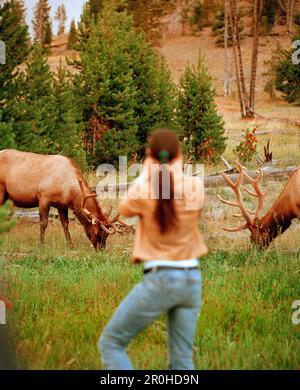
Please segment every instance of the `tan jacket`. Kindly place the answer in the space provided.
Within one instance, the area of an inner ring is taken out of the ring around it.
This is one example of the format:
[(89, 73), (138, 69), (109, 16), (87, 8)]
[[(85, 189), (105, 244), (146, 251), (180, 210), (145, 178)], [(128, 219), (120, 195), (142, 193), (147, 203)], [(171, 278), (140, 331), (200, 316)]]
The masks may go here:
[[(132, 257), (134, 263), (152, 260), (181, 260), (195, 258), (205, 255), (208, 251), (207, 247), (199, 231), (198, 222), (200, 211), (203, 207), (204, 195), (203, 181), (195, 177), (188, 177), (181, 174), (174, 175), (174, 185), (176, 196), (182, 199), (174, 199), (178, 222), (175, 228), (163, 234), (160, 233), (159, 225), (154, 218), (154, 214), (157, 201), (156, 199), (151, 199), (151, 186), (148, 186), (149, 180), (149, 175), (144, 172), (131, 186), (127, 193), (127, 199), (122, 200), (119, 205), (119, 213), (127, 217), (139, 216), (140, 217), (135, 238)], [(136, 191), (143, 191), (144, 196)]]

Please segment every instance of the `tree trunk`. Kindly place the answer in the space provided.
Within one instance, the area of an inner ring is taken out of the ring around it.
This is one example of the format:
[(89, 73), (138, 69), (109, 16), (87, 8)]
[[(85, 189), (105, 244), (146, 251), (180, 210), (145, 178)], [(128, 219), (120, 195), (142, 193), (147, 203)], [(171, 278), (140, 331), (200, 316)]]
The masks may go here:
[(238, 19), (236, 13), (236, 0), (230, 0), (229, 5), (229, 16), (233, 39), (233, 50), (235, 66), (236, 73), (237, 87), (238, 94), (240, 103), (241, 113), (242, 118), (246, 117), (247, 97), (245, 82), (243, 67), (242, 56), (240, 45), (240, 42), (238, 28)]
[(290, 38), (292, 31), (293, 22), (294, 12), (294, 8), (295, 0), (290, 0), (288, 1), (287, 18), (288, 35)]
[(256, 82), (257, 64), (258, 58), (259, 36), (259, 30), (261, 25), (262, 19), (263, 4), (263, 0), (254, 0), (254, 4), (253, 27), (253, 36), (252, 57), (251, 70), (250, 87), (249, 102), (249, 106), (247, 109), (247, 117), (254, 117), (255, 93)]
[(230, 96), (231, 92), (231, 75), (229, 62), (228, 43), (228, 36), (229, 36), (228, 32), (229, 26), (228, 27), (229, 11), (229, 0), (225, 0), (224, 3), (224, 11), (225, 9), (224, 16), (224, 96)]

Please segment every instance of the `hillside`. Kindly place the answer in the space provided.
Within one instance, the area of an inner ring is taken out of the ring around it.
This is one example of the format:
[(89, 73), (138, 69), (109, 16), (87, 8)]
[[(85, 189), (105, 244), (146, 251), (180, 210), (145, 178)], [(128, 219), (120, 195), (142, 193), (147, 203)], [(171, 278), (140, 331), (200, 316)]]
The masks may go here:
[[(161, 41), (160, 45), (156, 47), (157, 51), (165, 58), (170, 68), (174, 81), (177, 83), (184, 70), (187, 63), (192, 64), (196, 62), (200, 52), (205, 56), (205, 60), (211, 74), (218, 96), (222, 96), (223, 92), (224, 62), (224, 52), (223, 48), (217, 47), (214, 42), (214, 38), (210, 27), (209, 26), (196, 35), (178, 35), (170, 36)], [(268, 77), (264, 74), (268, 71), (266, 62), (270, 61), (272, 54), (279, 43), (282, 47), (289, 47), (289, 42), (288, 37), (279, 27), (275, 35), (269, 36), (262, 36), (260, 42), (258, 63), (257, 86), (258, 98), (267, 101), (269, 100), (268, 95), (263, 91)], [(76, 57), (77, 53), (66, 49), (67, 44), (68, 34), (64, 35), (54, 39), (51, 46), (51, 53), (48, 60), (52, 70), (55, 70), (61, 58), (65, 62), (65, 57), (72, 58)], [(248, 36), (243, 40), (242, 47), (243, 57), (245, 66), (247, 80), (249, 76), (251, 58), (252, 38)], [(233, 59), (230, 51), (231, 58), (233, 98), (235, 94), (234, 69)]]
[[(228, 97), (223, 97), (224, 57), (224, 49), (216, 46), (212, 32), (211, 26), (206, 27), (195, 33), (188, 31), (180, 21), (179, 14), (180, 8), (173, 7), (170, 13), (160, 16), (162, 34), (158, 44), (154, 45), (156, 49), (166, 60), (170, 68), (174, 81), (177, 83), (184, 70), (187, 63), (192, 64), (196, 62), (200, 52), (204, 55), (206, 63), (210, 71), (217, 94), (216, 101), (219, 111), (223, 115), (228, 138), (227, 149), (224, 156), (233, 162), (235, 158), (232, 151), (241, 139), (241, 135), (247, 128), (257, 127), (261, 134), (258, 152), (261, 157), (263, 153), (263, 147), (270, 138), (274, 156), (286, 165), (292, 161), (298, 163), (299, 145), (299, 127), (291, 122), (299, 120), (299, 107), (295, 107), (284, 102), (278, 92), (275, 101), (263, 90), (268, 80), (268, 66), (267, 62), (271, 60), (272, 55), (277, 49), (278, 44), (285, 49), (291, 46), (286, 31), (286, 26), (277, 22), (269, 35), (262, 35), (260, 39), (257, 76), (256, 112), (262, 115), (250, 120), (241, 120), (239, 103), (237, 98), (234, 67), (232, 53), (230, 49), (232, 77), (232, 95)], [(246, 12), (249, 7), (249, 2), (243, 2), (244, 10), (243, 22), (244, 26), (244, 38), (242, 42), (242, 51), (247, 85), (248, 85), (251, 60), (252, 45), (251, 28), (251, 19)], [(61, 58), (77, 56), (77, 52), (65, 50), (68, 36), (65, 35), (53, 40), (49, 62), (51, 67), (54, 71)], [(300, 0), (295, 3), (300, 8)], [(289, 144), (289, 152), (287, 152), (287, 144)]]

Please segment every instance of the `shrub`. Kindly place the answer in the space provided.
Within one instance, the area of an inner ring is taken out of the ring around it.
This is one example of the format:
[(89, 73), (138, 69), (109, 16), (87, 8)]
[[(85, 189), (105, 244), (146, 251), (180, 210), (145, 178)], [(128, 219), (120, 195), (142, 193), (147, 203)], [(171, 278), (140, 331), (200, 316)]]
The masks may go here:
[[(293, 50), (282, 50), (279, 54), (279, 58), (275, 66), (275, 72), (276, 74), (275, 79), (275, 83), (276, 89), (282, 92), (284, 99), (288, 102), (296, 105), (300, 105), (300, 65), (292, 62)], [(298, 34), (294, 39), (295, 40), (299, 39), (300, 35), (300, 30)], [(299, 59), (299, 53), (298, 56)]]
[(218, 159), (225, 149), (224, 124), (222, 117), (218, 114), (214, 99), (215, 95), (215, 91), (212, 85), (212, 81), (207, 68), (204, 64), (204, 59), (200, 55), (196, 65), (187, 65), (179, 83), (177, 117), (177, 121), (181, 130), (181, 135), (187, 157), (192, 160), (207, 160), (214, 161)]
[(256, 153), (257, 145), (257, 139), (255, 136), (256, 128), (254, 128), (251, 132), (248, 128), (246, 131), (241, 142), (239, 144), (234, 150), (234, 152), (237, 156), (239, 160), (243, 162), (247, 162), (251, 161), (253, 157)]

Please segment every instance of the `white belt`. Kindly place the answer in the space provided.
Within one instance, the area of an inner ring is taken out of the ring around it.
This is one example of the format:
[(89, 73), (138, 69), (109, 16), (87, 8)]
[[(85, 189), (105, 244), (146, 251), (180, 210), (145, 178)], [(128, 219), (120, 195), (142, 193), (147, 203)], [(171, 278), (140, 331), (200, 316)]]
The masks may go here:
[(180, 268), (188, 268), (197, 267), (199, 264), (198, 260), (195, 258), (191, 259), (181, 260), (176, 261), (172, 260), (156, 260), (146, 261), (144, 264), (144, 268), (145, 270), (153, 268), (162, 266), (164, 267), (168, 267), (173, 268), (171, 267)]

